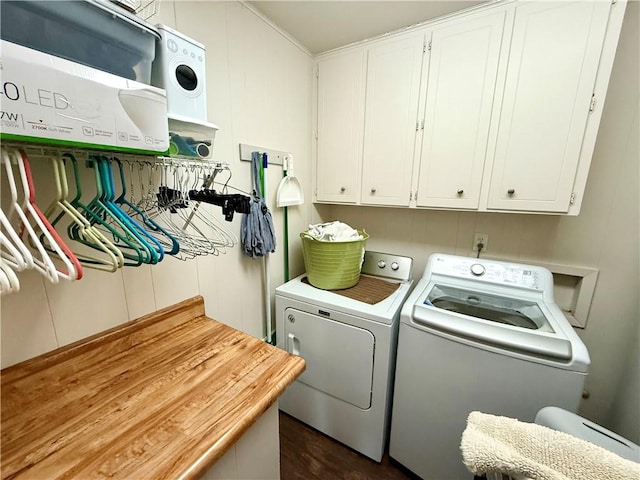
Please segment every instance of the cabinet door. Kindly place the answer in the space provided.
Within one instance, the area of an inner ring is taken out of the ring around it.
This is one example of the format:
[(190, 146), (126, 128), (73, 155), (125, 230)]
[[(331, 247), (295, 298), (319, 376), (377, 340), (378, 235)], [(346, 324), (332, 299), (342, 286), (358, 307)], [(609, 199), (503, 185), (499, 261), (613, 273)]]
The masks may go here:
[(479, 202), (480, 190), (487, 147), (490, 122), (506, 11), (502, 10), (492, 14), (473, 19), (464, 19), (436, 29), (432, 34), (425, 108), (417, 202), (417, 206), (445, 207), (477, 209)]
[(417, 34), (375, 46), (369, 49), (367, 71), (362, 189), (361, 202), (366, 204), (409, 206), (409, 200), (415, 139), (421, 69), (424, 47), (424, 34)]
[(320, 60), (318, 64), (317, 131), (316, 192), (316, 200), (321, 202), (356, 203), (359, 198), (364, 118), (364, 82), (366, 54), (364, 50), (357, 50)]
[(526, 2), (516, 5), (514, 25), (497, 136), (488, 202), (488, 209), (568, 212), (572, 191), (591, 101), (599, 59), (608, 19), (610, 2), (590, 1), (566, 2)]

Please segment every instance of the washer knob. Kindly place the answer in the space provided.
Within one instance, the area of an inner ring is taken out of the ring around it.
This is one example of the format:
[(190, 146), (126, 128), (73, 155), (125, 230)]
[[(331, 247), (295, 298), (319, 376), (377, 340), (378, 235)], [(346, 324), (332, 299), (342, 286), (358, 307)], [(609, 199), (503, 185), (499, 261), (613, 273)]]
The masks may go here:
[(379, 260), (377, 263), (378, 267), (381, 268), (381, 269), (386, 267), (386, 262), (383, 260)]
[(485, 272), (485, 268), (483, 265), (479, 264), (473, 264), (470, 268), (471, 273), (475, 276), (482, 276)]
[(399, 264), (396, 262), (392, 262), (391, 267), (391, 269), (395, 271), (399, 269)]

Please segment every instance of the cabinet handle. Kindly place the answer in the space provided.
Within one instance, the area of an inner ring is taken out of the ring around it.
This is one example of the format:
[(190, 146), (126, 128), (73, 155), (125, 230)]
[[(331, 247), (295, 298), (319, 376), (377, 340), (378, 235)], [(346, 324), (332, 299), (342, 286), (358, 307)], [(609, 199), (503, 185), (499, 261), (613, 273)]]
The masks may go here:
[(343, 193), (346, 191), (346, 187), (344, 186), (343, 185), (340, 189), (340, 192)]
[(371, 191), (372, 194), (375, 194), (377, 190), (375, 187), (372, 187), (370, 191)]
[(509, 189), (507, 192), (507, 194), (511, 196), (515, 194), (515, 189)]
[(457, 193), (459, 196), (463, 195), (464, 191), (463, 189), (459, 189), (458, 188)]

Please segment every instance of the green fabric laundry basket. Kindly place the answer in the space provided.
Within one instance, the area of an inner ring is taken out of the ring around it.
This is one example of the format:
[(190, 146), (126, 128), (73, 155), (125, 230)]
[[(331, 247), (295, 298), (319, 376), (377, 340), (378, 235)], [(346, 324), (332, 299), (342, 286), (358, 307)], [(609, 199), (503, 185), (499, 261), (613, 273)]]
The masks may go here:
[(304, 262), (308, 280), (310, 284), (320, 289), (333, 290), (350, 288), (358, 283), (364, 256), (366, 242), (369, 236), (364, 230), (358, 231), (362, 238), (357, 240), (332, 242), (332, 241), (317, 240), (306, 232), (299, 234), (302, 241)]

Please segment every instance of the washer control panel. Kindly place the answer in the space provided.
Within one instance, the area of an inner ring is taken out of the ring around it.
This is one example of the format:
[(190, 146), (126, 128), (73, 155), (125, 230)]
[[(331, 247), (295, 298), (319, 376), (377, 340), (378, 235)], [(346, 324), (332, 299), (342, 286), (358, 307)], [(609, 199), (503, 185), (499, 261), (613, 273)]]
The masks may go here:
[(445, 275), (450, 277), (471, 279), (475, 281), (502, 284), (508, 286), (516, 286), (536, 290), (545, 290), (553, 288), (552, 275), (542, 267), (488, 260), (440, 254), (435, 254), (430, 258), (425, 275), (429, 274)]
[(402, 281), (407, 281), (412, 278), (411, 273), (413, 259), (409, 257), (370, 251), (365, 251), (364, 262), (361, 271), (362, 274), (384, 277)]

